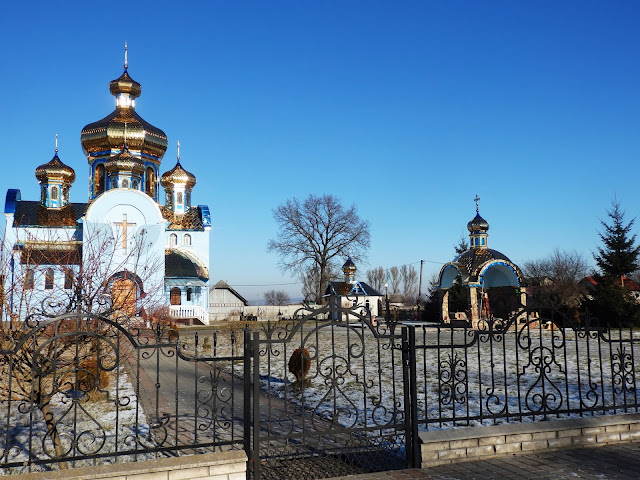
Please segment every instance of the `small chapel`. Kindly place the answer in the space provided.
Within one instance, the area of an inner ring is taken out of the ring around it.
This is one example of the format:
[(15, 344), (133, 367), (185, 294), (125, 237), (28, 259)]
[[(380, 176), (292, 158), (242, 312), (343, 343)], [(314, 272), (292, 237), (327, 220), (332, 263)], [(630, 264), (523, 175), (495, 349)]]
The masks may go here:
[(474, 200), (476, 204), (476, 216), (466, 225), (469, 232), (469, 248), (444, 265), (440, 270), (437, 287), (441, 292), (441, 303), (442, 321), (450, 324), (452, 319), (449, 304), (450, 289), (458, 287), (464, 289), (468, 300), (465, 311), (465, 317), (470, 321), (473, 328), (479, 328), (487, 318), (506, 318), (519, 307), (526, 306), (526, 295), (523, 288), (524, 278), (521, 269), (502, 253), (489, 247), (489, 224), (479, 213), (478, 203), (480, 199), (477, 195)]
[[(53, 159), (36, 167), (35, 176), (40, 188), (40, 200), (23, 200), (20, 189), (8, 189), (2, 225), (3, 249), (9, 256), (10, 274), (5, 275), (4, 293), (11, 291), (11, 309), (17, 312), (15, 278), (23, 278), (20, 297), (40, 291), (53, 297), (63, 297), (73, 286), (74, 278), (83, 272), (88, 282), (104, 282), (119, 308), (131, 317), (144, 315), (146, 305), (168, 306), (170, 316), (178, 322), (208, 323), (209, 245), (211, 218), (207, 205), (192, 205), (192, 192), (196, 184), (196, 177), (182, 166), (178, 141), (175, 165), (161, 175), (161, 166), (168, 144), (166, 134), (159, 128), (147, 122), (136, 112), (135, 101), (141, 94), (141, 85), (129, 75), (126, 43), (123, 73), (109, 84), (110, 93), (115, 97), (115, 109), (107, 116), (82, 128), (79, 139), (88, 165), (88, 193), (83, 202), (73, 202), (71, 189), (76, 179), (75, 169), (63, 162), (56, 142)], [(96, 270), (94, 275), (87, 275), (89, 269)]]

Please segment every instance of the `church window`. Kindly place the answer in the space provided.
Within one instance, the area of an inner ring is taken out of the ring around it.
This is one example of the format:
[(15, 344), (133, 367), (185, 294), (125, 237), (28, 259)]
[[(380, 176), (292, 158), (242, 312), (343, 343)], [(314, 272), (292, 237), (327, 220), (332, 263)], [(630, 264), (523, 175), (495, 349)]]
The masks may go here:
[(138, 182), (137, 180), (133, 180), (132, 184), (132, 188), (136, 190), (138, 189)]
[(68, 203), (69, 199), (69, 189), (66, 185), (62, 190), (62, 199), (65, 204)]
[(94, 185), (95, 195), (98, 195), (104, 192), (105, 188), (105, 169), (104, 165), (100, 164), (95, 169), (94, 181)]
[(122, 182), (122, 188), (129, 188), (129, 183), (128, 179), (123, 179)]
[(186, 293), (186, 300), (188, 301), (192, 301), (192, 290), (191, 288), (187, 288)]
[(176, 201), (178, 205), (182, 205), (183, 201), (183, 196), (182, 192), (178, 192), (177, 196), (177, 200)]
[(186, 246), (191, 246), (191, 235), (187, 234), (186, 233), (183, 237), (183, 245)]
[(483, 237), (481, 240), (481, 245), (485, 245), (485, 240)]
[(34, 287), (34, 270), (32, 269), (27, 269), (25, 273), (24, 286), (25, 289), (33, 289)]
[(53, 186), (51, 190), (51, 199), (54, 200), (58, 200), (58, 188), (57, 186)]
[(41, 202), (43, 205), (46, 204), (47, 192), (46, 188), (44, 185), (41, 189)]
[(170, 291), (170, 304), (173, 305), (181, 305), (181, 292), (180, 288), (176, 287), (173, 287)]
[(54, 281), (54, 274), (53, 269), (50, 268), (46, 270), (45, 275), (45, 289), (53, 289)]
[(113, 189), (117, 188), (117, 181), (114, 179), (112, 179), (111, 182), (111, 188)]
[(186, 192), (185, 196), (186, 200), (186, 204), (185, 205), (186, 207), (190, 207), (191, 203), (191, 192)]
[(153, 197), (154, 195), (154, 191), (155, 177), (153, 168), (149, 167), (146, 169), (145, 182), (145, 191), (149, 196)]
[(478, 246), (479, 244), (479, 239), (477, 238), (475, 238), (475, 245)]
[(172, 208), (172, 194), (170, 191), (166, 191), (165, 202), (166, 207), (171, 208)]
[(73, 273), (70, 271), (65, 271), (64, 288), (67, 289), (71, 289), (73, 284)]
[(170, 246), (176, 246), (177, 244), (177, 235), (173, 233), (169, 235), (169, 242)]

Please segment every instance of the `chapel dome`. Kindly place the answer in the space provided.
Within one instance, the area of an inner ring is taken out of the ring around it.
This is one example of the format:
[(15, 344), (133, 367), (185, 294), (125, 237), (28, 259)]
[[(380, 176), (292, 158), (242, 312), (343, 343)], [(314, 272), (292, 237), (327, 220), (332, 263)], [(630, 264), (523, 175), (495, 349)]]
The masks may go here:
[(178, 158), (176, 165), (170, 170), (166, 172), (161, 176), (161, 180), (160, 182), (163, 188), (167, 189), (175, 185), (185, 185), (187, 189), (192, 189), (195, 185), (197, 181), (195, 175), (185, 170), (181, 165)]
[(342, 270), (344, 274), (355, 274), (356, 270), (357, 270), (356, 266), (349, 256), (347, 260), (342, 267)]
[(132, 155), (128, 149), (127, 144), (125, 143), (121, 152), (109, 158), (105, 164), (105, 169), (109, 174), (116, 173), (131, 173), (141, 175), (144, 171), (144, 163), (138, 158)]
[(468, 223), (467, 228), (469, 232), (477, 232), (481, 231), (485, 232), (489, 230), (489, 225), (487, 221), (481, 217), (478, 212), (475, 217)]
[(95, 157), (118, 153), (122, 148), (125, 142), (125, 124), (126, 126), (126, 142), (129, 149), (144, 158), (159, 164), (167, 148), (167, 136), (163, 131), (142, 119), (135, 111), (135, 104), (133, 100), (141, 94), (141, 85), (130, 77), (125, 66), (123, 74), (117, 79), (110, 82), (110, 91), (117, 99), (116, 109), (112, 113), (100, 120), (86, 125), (81, 131), (81, 143), (84, 152), (91, 164), (91, 157)]
[(75, 171), (60, 160), (56, 149), (54, 156), (50, 161), (37, 167), (35, 171), (36, 177), (40, 183), (45, 183), (53, 179), (58, 180), (70, 184), (75, 181)]

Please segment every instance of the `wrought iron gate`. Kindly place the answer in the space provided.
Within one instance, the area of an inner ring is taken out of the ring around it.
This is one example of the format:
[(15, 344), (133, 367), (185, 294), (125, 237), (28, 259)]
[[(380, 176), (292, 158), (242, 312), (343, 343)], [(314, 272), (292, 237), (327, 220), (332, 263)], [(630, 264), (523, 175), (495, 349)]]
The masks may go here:
[[(365, 305), (348, 308), (324, 307), (314, 310), (307, 309), (290, 322), (280, 323), (253, 334), (251, 344), (253, 363), (252, 415), (253, 419), (250, 469), (254, 480), (269, 479), (312, 479), (402, 468), (413, 465), (412, 428), (417, 428), (408, 415), (411, 383), (405, 380), (410, 374), (411, 361), (408, 355), (408, 333), (403, 333), (391, 323), (377, 324)], [(342, 320), (327, 320), (336, 317)]]

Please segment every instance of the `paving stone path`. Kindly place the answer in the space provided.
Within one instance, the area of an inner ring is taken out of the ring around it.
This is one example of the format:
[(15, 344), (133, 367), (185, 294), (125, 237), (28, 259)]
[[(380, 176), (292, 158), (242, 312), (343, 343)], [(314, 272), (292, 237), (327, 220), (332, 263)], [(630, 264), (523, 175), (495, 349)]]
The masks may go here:
[(336, 477), (330, 480), (410, 480), (414, 479), (433, 480), (508, 480), (512, 479), (535, 480), (573, 480), (577, 479), (600, 480), (640, 480), (640, 441), (606, 446), (559, 450), (551, 452), (519, 455), (445, 465), (423, 469), (414, 469)]

